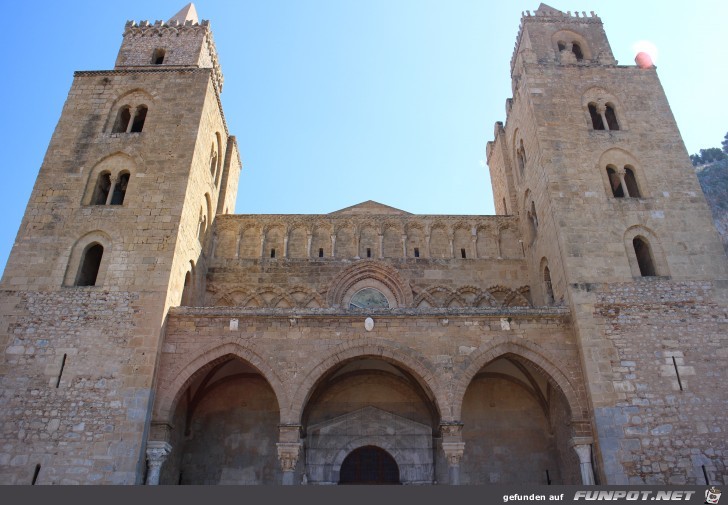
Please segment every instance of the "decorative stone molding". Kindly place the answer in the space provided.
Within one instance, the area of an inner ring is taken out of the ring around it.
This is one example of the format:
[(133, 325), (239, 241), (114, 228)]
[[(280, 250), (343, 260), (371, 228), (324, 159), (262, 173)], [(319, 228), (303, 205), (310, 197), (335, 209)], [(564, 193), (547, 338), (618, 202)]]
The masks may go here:
[(161, 467), (171, 452), (172, 447), (167, 441), (148, 441), (147, 444), (146, 453), (148, 464), (146, 483), (148, 485), (158, 485), (159, 483)]

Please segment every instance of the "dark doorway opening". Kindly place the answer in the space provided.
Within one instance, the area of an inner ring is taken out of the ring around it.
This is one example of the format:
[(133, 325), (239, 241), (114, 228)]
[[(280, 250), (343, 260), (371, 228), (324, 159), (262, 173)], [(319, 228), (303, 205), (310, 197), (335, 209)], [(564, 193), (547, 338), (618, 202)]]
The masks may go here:
[(375, 446), (365, 446), (352, 451), (344, 460), (341, 467), (339, 484), (354, 484), (375, 485), (400, 484), (399, 468), (395, 460), (387, 451)]

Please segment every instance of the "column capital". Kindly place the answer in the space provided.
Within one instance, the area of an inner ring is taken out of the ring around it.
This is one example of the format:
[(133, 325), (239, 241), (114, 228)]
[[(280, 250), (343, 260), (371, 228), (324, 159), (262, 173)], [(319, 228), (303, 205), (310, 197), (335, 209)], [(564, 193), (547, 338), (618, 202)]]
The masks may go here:
[(299, 455), (301, 446), (301, 442), (280, 442), (276, 444), (278, 456), (281, 466), (282, 472), (291, 472), (295, 470)]
[(146, 455), (150, 465), (161, 465), (166, 459), (169, 454), (171, 453), (172, 447), (167, 441), (147, 441)]
[(148, 464), (146, 485), (158, 485), (160, 477), (161, 467), (171, 452), (172, 447), (167, 441), (147, 441), (146, 454)]
[(465, 442), (443, 442), (442, 445), (443, 451), (445, 454), (449, 466), (459, 466), (460, 462), (464, 453), (465, 446)]

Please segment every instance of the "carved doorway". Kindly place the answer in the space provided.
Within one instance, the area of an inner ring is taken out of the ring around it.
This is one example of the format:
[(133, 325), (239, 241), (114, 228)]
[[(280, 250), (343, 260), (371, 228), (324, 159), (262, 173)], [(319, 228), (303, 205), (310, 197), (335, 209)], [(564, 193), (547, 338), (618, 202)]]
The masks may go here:
[(386, 451), (376, 446), (368, 445), (359, 448), (351, 452), (344, 460), (341, 467), (339, 484), (389, 485), (394, 484), (400, 484), (399, 468), (393, 457)]

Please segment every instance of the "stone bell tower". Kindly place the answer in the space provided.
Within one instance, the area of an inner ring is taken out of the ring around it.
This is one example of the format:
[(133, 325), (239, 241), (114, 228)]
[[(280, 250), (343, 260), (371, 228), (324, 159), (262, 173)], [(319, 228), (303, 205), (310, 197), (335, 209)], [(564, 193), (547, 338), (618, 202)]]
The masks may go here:
[(228, 132), (219, 97), (223, 78), (208, 21), (199, 21), (191, 3), (167, 22), (127, 22), (114, 70), (76, 72), (69, 94), (41, 167), (0, 286), (0, 342), (4, 343), (0, 367), (0, 482), (7, 484), (139, 483), (144, 479), (145, 451), (156, 366), (168, 307), (179, 305), (183, 295), (194, 300), (214, 238), (208, 232), (216, 215), (234, 210), (240, 164), (235, 140)]
[(617, 65), (599, 17), (593, 14), (562, 12), (541, 3), (536, 13), (527, 12), (523, 17), (511, 65), (513, 97), (506, 102), (507, 121), (495, 124), (495, 140), (488, 145), (488, 157), (498, 213), (519, 215), (534, 295), (543, 305), (564, 303), (570, 307), (594, 417), (595, 457), (601, 484), (700, 484), (725, 472), (726, 437), (725, 394), (716, 374), (726, 346), (725, 314), (728, 267), (706, 204), (654, 66), (642, 58), (639, 65)]

